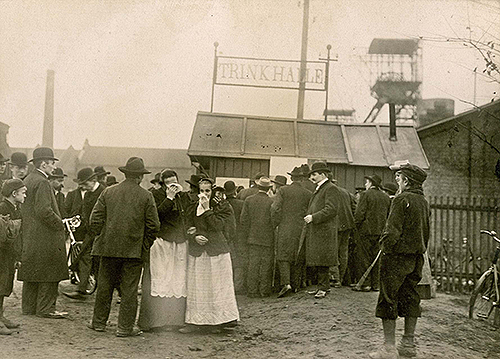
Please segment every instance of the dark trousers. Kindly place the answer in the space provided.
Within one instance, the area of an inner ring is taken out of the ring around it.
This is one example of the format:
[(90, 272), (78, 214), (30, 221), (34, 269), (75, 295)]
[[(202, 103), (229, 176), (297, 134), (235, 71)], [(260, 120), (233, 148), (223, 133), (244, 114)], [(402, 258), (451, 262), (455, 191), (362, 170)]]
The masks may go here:
[(80, 282), (78, 286), (78, 291), (84, 294), (88, 286), (89, 276), (91, 272), (92, 264), (91, 247), (84, 253), (80, 253), (78, 265), (78, 271)]
[(55, 311), (56, 307), (56, 302), (58, 295), (58, 282), (23, 282), (22, 295), (22, 313), (26, 315), (44, 315)]
[(380, 281), (381, 286), (376, 311), (376, 317), (387, 319), (397, 319), (398, 316), (403, 317), (421, 317), (420, 297), (417, 291), (417, 286), (422, 277), (422, 271), (424, 260), (422, 254), (384, 254), (381, 256)]
[(343, 279), (346, 272), (348, 259), (349, 240), (351, 232), (351, 230), (346, 230), (344, 231), (339, 231), (338, 234), (338, 261), (339, 265), (330, 267), (330, 270), (333, 278), (332, 279), (341, 283), (343, 282)]
[(113, 293), (114, 288), (119, 288), (121, 295), (121, 301), (118, 318), (118, 326), (117, 330), (121, 332), (128, 332), (132, 331), (135, 321), (137, 313), (138, 303), (137, 296), (139, 283), (141, 275), (143, 262), (139, 259), (135, 258), (125, 258), (101, 257), (98, 278), (98, 283), (92, 323), (94, 327), (102, 328), (106, 326), (107, 321), (109, 317)]
[(326, 266), (316, 266), (318, 283), (318, 289), (326, 291), (330, 289), (330, 278), (329, 271), (330, 267)]
[(278, 265), (280, 277), (280, 285), (283, 286), (287, 285), (291, 285), (293, 289), (299, 289), (301, 285), (302, 273), (303, 269), (303, 265), (293, 262), (287, 261), (283, 261), (279, 260)]
[(248, 262), (247, 285), (247, 294), (267, 296), (271, 293), (273, 259), (273, 248), (264, 246), (250, 244), (248, 247)]
[[(360, 235), (359, 243), (357, 243), (358, 257), (359, 264), (358, 268), (359, 272), (357, 276), (360, 279), (362, 276), (372, 263), (376, 257), (380, 248), (379, 241), (380, 235)], [(380, 260), (378, 260), (363, 285), (379, 289), (379, 283)]]
[(239, 242), (238, 241), (231, 251), (231, 258), (233, 266), (233, 277), (235, 292), (238, 293), (245, 293), (247, 289), (246, 286), (246, 279), (248, 267), (248, 251), (247, 244)]

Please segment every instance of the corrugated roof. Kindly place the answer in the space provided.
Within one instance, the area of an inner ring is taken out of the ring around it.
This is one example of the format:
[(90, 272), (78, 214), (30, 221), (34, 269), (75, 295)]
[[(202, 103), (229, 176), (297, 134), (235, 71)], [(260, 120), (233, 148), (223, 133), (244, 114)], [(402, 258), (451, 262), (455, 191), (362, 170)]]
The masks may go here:
[(374, 38), (371, 43), (368, 52), (370, 54), (405, 54), (411, 56), (417, 51), (418, 47), (418, 40), (408, 39), (392, 39)]
[(410, 125), (398, 125), (397, 130), (398, 141), (389, 141), (389, 124), (342, 123), (319, 121), (299, 121), (292, 119), (198, 112), (188, 151), (189, 156), (206, 156), (240, 158), (268, 159), (272, 156), (284, 156), (326, 160), (330, 163), (341, 163), (364, 166), (386, 167), (398, 160), (407, 160), (424, 168), (430, 168), (414, 127)]

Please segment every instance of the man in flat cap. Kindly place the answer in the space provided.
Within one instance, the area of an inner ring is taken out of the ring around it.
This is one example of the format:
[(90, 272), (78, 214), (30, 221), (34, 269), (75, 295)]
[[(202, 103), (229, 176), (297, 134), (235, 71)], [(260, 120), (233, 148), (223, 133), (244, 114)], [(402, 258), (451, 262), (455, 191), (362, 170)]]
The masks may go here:
[(143, 160), (138, 157), (130, 157), (125, 166), (118, 169), (125, 174), (125, 180), (118, 184), (107, 188), (101, 193), (91, 213), (89, 230), (92, 236), (97, 237), (92, 250), (92, 255), (100, 256), (100, 262), (97, 291), (92, 322), (89, 327), (96, 331), (105, 331), (110, 312), (113, 290), (118, 287), (121, 289), (121, 298), (116, 335), (120, 337), (136, 336), (142, 332), (134, 328), (138, 305), (137, 299), (138, 287), (142, 271), (143, 260), (149, 257), (149, 250), (153, 243), (160, 228), (160, 224), (153, 194), (140, 186), (145, 174), (152, 173), (145, 168)]
[[(399, 193), (393, 200), (389, 216), (380, 241), (382, 250), (380, 276), (381, 287), (376, 310), (376, 316), (382, 319), (385, 343), (378, 351), (370, 354), (370, 358), (398, 358), (398, 354), (407, 357), (413, 357), (417, 355), (414, 336), (417, 319), (421, 315), (420, 298), (416, 288), (421, 279), (424, 260), (423, 255), (427, 248), (429, 237), (429, 226), (430, 212), (429, 205), (424, 196), (422, 185), (427, 176), (426, 172), (419, 167), (411, 164), (406, 164), (399, 167), (390, 167), (397, 172), (395, 176), (399, 187)], [(395, 338), (396, 320), (398, 316), (405, 318), (404, 333), (400, 345), (396, 349)]]
[(53, 190), (48, 179), (54, 168), (57, 160), (51, 148), (39, 147), (34, 150), (32, 160), (35, 170), (28, 175), (24, 181), (27, 188), (27, 196), (24, 204), (21, 208), (22, 218), (22, 265), (18, 273), (18, 280), (23, 281), (22, 300), (22, 312), (26, 315), (35, 315), (46, 318), (64, 318), (64, 314), (56, 311), (56, 302), (58, 295), (58, 283), (63, 280), (68, 279), (68, 271), (65, 242), (65, 229)]

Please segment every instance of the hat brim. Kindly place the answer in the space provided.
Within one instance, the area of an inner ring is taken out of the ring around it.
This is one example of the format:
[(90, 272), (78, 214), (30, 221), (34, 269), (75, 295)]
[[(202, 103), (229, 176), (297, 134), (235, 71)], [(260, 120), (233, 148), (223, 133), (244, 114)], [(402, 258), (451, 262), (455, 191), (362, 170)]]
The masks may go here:
[(67, 177), (69, 177), (65, 174), (61, 176), (59, 175), (49, 175), (49, 179), (61, 179)]
[(331, 173), (331, 170), (329, 169), (317, 169), (309, 171), (308, 176), (308, 177), (313, 173), (317, 172), (318, 173)]
[(93, 174), (87, 178), (86, 178), (82, 180), (77, 179), (73, 179), (73, 181), (79, 184), (82, 184), (98, 176), (95, 173)]
[(151, 172), (145, 169), (138, 171), (136, 171), (130, 170), (125, 167), (121, 167), (117, 168), (123, 173), (136, 174), (150, 174)]
[(27, 161), (25, 162), (15, 162), (9, 161), (9, 164), (14, 166), (23, 167), (28, 166), (29, 163)]
[(8, 161), (11, 159), (7, 158), (2, 158), (1, 160), (0, 158), (0, 163), (10, 162)]
[(112, 173), (107, 171), (105, 172), (100, 172), (94, 173), (98, 176), (105, 175), (108, 175)]
[(198, 187), (198, 184), (194, 184), (196, 183), (189, 181), (191, 180), (185, 180), (185, 182), (186, 182), (192, 186), (197, 187)]
[(33, 158), (28, 161), (29, 162), (33, 162), (35, 160), (50, 160), (59, 161), (59, 159), (54, 157), (49, 157), (43, 156), (41, 157)]
[(270, 181), (273, 183), (275, 183), (279, 185), (284, 186), (287, 184), (285, 183), (273, 180)]

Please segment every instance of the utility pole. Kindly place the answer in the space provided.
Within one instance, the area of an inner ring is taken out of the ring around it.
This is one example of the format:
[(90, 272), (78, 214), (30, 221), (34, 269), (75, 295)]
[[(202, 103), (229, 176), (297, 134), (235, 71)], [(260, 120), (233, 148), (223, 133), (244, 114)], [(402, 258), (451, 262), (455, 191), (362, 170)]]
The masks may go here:
[(52, 70), (47, 70), (46, 94), (45, 103), (43, 129), (42, 146), (53, 148), (54, 117), (54, 84), (55, 72)]
[(309, 11), (309, 0), (304, 0), (303, 21), (302, 35), (301, 54), (300, 70), (299, 83), (298, 104), (297, 111), (297, 119), (301, 121), (304, 117), (304, 111), (305, 89), (306, 85), (307, 55), (308, 27)]

